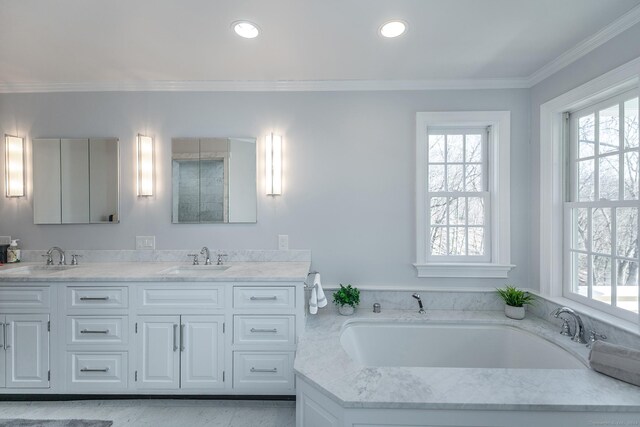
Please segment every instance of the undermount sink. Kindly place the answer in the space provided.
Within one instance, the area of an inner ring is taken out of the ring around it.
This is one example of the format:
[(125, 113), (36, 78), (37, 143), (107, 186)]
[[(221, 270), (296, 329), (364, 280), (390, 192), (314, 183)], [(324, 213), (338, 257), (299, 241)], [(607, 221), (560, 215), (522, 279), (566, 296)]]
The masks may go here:
[(174, 266), (163, 270), (158, 273), (160, 274), (181, 276), (206, 276), (215, 275), (223, 272), (227, 270), (231, 266), (227, 265), (182, 265), (178, 266)]
[(24, 266), (13, 268), (0, 272), (0, 274), (6, 275), (10, 275), (17, 274), (15, 275), (32, 274), (53, 273), (77, 268), (77, 265), (27, 265), (29, 266)]

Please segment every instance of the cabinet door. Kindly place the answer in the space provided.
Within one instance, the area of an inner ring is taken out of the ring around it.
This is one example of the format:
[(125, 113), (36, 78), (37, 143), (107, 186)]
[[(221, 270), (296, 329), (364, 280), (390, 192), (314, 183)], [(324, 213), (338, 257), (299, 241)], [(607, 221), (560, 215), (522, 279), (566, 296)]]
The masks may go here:
[(87, 139), (62, 139), (60, 143), (61, 169), (61, 209), (62, 223), (89, 223), (89, 147)]
[(138, 349), (137, 353), (138, 363), (138, 388), (149, 389), (177, 389), (179, 385), (179, 365), (180, 361), (179, 332), (180, 320), (179, 316), (139, 316), (138, 321)]
[(33, 196), (34, 224), (60, 224), (62, 220), (61, 211), (61, 187), (60, 176), (61, 172), (60, 139), (35, 139), (32, 144), (33, 156)]
[(5, 351), (7, 327), (5, 324), (6, 319), (4, 315), (0, 315), (0, 388), (6, 388), (6, 371), (7, 367), (6, 360), (6, 351)]
[(6, 388), (45, 388), (49, 387), (48, 373), (49, 369), (49, 351), (48, 314), (36, 314), (32, 315), (6, 315), (7, 332), (6, 337)]
[(182, 352), (181, 387), (186, 389), (190, 388), (207, 389), (224, 387), (223, 380), (224, 354), (223, 323), (223, 316), (182, 316), (182, 323), (181, 327), (183, 348)]

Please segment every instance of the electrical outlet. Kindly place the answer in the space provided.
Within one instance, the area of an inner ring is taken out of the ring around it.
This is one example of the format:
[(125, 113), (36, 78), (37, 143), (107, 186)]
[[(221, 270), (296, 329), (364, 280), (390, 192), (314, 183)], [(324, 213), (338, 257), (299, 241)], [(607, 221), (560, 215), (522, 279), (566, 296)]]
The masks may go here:
[(278, 235), (278, 250), (288, 250), (289, 248), (289, 239), (288, 235)]
[(154, 250), (155, 248), (155, 236), (136, 236), (136, 249), (139, 250)]
[(9, 245), (11, 242), (11, 236), (0, 236), (0, 245)]

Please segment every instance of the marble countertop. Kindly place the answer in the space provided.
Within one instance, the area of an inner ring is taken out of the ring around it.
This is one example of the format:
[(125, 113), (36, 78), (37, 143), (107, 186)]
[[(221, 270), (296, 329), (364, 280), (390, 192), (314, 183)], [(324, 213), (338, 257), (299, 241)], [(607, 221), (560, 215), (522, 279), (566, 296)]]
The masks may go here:
[[(349, 357), (340, 344), (340, 334), (345, 322), (366, 321), (438, 322), (499, 323), (517, 327), (541, 336), (561, 346), (587, 364), (588, 349), (559, 334), (557, 326), (534, 316), (519, 321), (507, 319), (501, 311), (459, 311), (433, 310), (424, 315), (411, 311), (384, 311), (377, 315), (361, 306), (352, 317), (339, 316), (332, 306), (313, 316), (307, 316), (306, 329), (299, 342), (294, 367), (296, 373), (325, 395), (344, 407), (363, 408), (516, 410), (633, 412), (640, 411), (640, 388), (598, 373), (590, 369), (504, 369), (470, 368), (384, 367), (369, 367), (358, 364)], [(468, 343), (472, 352), (474, 346), (482, 343)]]
[[(235, 262), (225, 263), (226, 270), (207, 270), (208, 265), (193, 266), (188, 263), (164, 262), (119, 262), (87, 263), (76, 266), (66, 266), (64, 270), (57, 270), (57, 266), (46, 267), (43, 263), (24, 263), (5, 265), (0, 267), (0, 283), (5, 282), (97, 282), (101, 281), (116, 282), (233, 282), (276, 282), (285, 281), (300, 282), (305, 280), (310, 267), (310, 262)], [(182, 272), (171, 271), (176, 267), (183, 268)]]

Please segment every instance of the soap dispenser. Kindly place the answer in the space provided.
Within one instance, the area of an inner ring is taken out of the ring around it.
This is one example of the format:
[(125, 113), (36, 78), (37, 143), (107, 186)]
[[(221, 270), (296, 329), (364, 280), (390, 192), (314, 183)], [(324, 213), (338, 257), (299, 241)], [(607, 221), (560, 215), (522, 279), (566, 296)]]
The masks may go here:
[(21, 239), (14, 239), (16, 240), (12, 240), (7, 250), (7, 263), (15, 263), (20, 262), (21, 258), (21, 251), (17, 242)]

